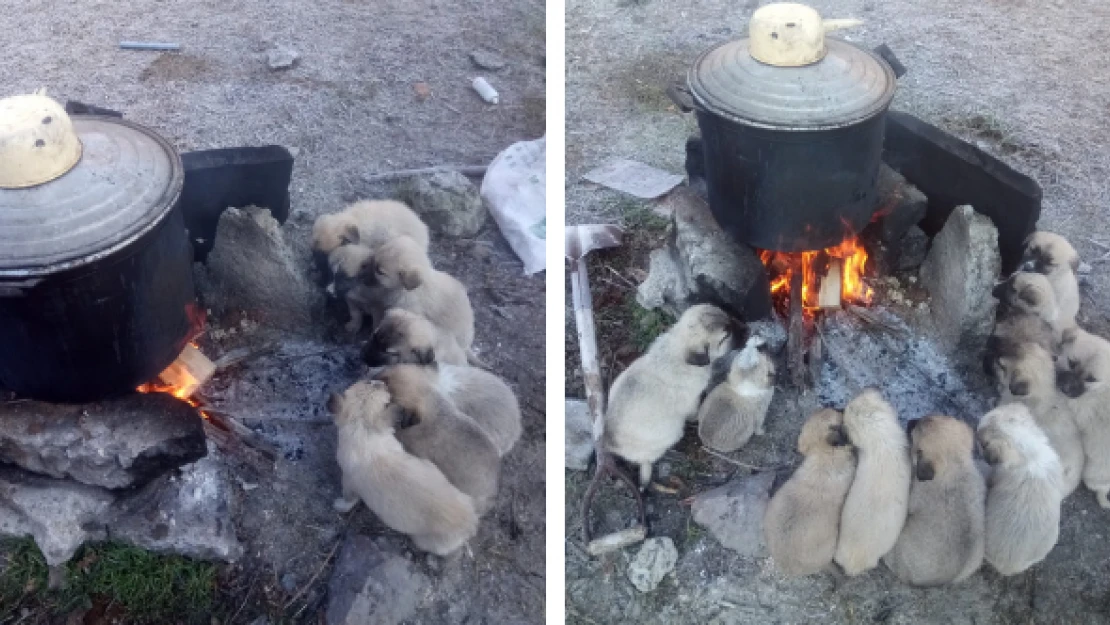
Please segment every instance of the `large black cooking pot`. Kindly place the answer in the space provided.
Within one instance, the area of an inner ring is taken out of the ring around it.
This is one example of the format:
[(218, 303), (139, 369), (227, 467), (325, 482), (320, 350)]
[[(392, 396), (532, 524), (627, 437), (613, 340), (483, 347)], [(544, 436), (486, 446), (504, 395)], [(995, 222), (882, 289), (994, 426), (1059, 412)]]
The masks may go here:
[(827, 52), (822, 60), (803, 66), (780, 67), (755, 60), (749, 53), (749, 39), (728, 42), (701, 55), (687, 75), (687, 93), (691, 107), (695, 110), (704, 145), (705, 172), (711, 210), (722, 228), (740, 241), (762, 249), (795, 252), (831, 247), (862, 230), (871, 219), (876, 203), (876, 184), (882, 155), (885, 114), (894, 95), (896, 80), (894, 69), (880, 55), (835, 39), (826, 40)]
[(0, 386), (23, 397), (56, 402), (84, 402), (133, 391), (135, 387), (154, 378), (180, 354), (194, 329), (195, 299), (191, 269), (192, 255), (179, 202), (183, 181), (182, 161), (171, 145), (154, 132), (136, 124), (112, 117), (76, 116), (71, 120), (84, 149), (79, 163), (58, 179), (27, 189), (0, 189)]

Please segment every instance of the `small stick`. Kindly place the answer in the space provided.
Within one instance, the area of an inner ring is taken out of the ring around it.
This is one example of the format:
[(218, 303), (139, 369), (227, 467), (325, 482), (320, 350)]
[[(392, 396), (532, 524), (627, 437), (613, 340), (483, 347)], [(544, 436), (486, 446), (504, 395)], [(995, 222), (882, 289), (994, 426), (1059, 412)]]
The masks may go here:
[(457, 172), (465, 176), (472, 177), (479, 177), (484, 176), (489, 167), (483, 165), (481, 166), (440, 166), (423, 168), (399, 170), (374, 174), (363, 177), (364, 182), (369, 183), (389, 181), (401, 178), (445, 172)]
[(295, 603), (313, 584), (330, 562), (335, 553), (343, 540), (338, 540), (314, 575), (310, 579), (300, 590), (295, 596), (286, 603), (284, 609), (287, 609)]
[(151, 42), (129, 41), (122, 41), (119, 45), (120, 48), (126, 50), (139, 50), (162, 51), (176, 51), (180, 50), (180, 45), (175, 43)]
[(763, 471), (767, 470), (766, 468), (748, 464), (735, 460), (717, 452), (703, 445), (702, 448), (706, 453), (731, 464), (754, 471)]

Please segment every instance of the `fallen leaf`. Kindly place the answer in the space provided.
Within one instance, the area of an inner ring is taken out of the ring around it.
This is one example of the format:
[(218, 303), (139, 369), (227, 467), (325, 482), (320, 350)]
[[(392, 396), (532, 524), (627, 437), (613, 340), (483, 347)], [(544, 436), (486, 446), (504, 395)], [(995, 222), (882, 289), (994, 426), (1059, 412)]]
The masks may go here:
[(425, 82), (418, 82), (413, 85), (414, 92), (419, 100), (423, 101), (431, 97), (432, 93), (429, 85)]

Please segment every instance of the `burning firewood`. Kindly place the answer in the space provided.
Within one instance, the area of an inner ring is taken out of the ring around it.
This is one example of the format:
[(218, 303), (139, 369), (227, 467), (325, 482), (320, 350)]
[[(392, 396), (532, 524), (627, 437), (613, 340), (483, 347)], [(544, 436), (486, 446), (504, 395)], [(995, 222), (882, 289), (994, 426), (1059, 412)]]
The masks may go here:
[(139, 388), (139, 392), (167, 392), (180, 399), (189, 399), (206, 383), (212, 378), (216, 371), (216, 365), (201, 352), (195, 345), (188, 344), (175, 361), (159, 374), (157, 382), (146, 384)]
[(818, 297), (818, 308), (826, 310), (833, 309), (839, 309), (841, 305), (842, 295), (842, 269), (843, 261), (838, 258), (829, 258), (828, 270), (821, 282)]

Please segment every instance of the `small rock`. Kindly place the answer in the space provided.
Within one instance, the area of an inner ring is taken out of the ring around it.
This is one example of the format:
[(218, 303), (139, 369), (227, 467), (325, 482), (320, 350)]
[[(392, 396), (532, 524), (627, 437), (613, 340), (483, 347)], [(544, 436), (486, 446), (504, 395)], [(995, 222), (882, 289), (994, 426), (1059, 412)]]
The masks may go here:
[(584, 471), (588, 469), (590, 461), (594, 452), (594, 447), (592, 431), (593, 427), (589, 413), (587, 401), (568, 398), (565, 402), (565, 444), (566, 448), (565, 457), (565, 468), (573, 470)]
[(914, 224), (905, 234), (896, 245), (897, 253), (893, 265), (893, 271), (907, 271), (917, 269), (924, 261), (928, 252), (929, 239), (925, 232), (919, 227)]
[(484, 226), (488, 212), (476, 186), (462, 174), (452, 171), (446, 171), (423, 176), (414, 176), (402, 182), (397, 191), (400, 198), (410, 205), (435, 233), (452, 237), (470, 237), (476, 235)]
[(880, 172), (876, 191), (879, 199), (878, 218), (878, 234), (881, 241), (889, 244), (897, 242), (907, 233), (910, 228), (922, 221), (926, 215), (928, 202), (927, 197), (900, 174), (883, 163), (880, 168)]
[(502, 69), (506, 66), (506, 62), (497, 54), (487, 50), (480, 49), (470, 53), (470, 58), (474, 65), (481, 69), (492, 71), (497, 71)]
[(637, 288), (637, 303), (645, 309), (660, 309), (676, 317), (689, 306), (690, 291), (683, 268), (678, 259), (677, 251), (669, 242), (663, 247), (652, 251), (649, 256), (649, 272), (647, 277)]
[(428, 578), (414, 569), (411, 563), (403, 557), (382, 550), (366, 536), (354, 535), (345, 540), (329, 583), (326, 620), (329, 625), (361, 625), (368, 624), (393, 625), (412, 618), (430, 586)]
[(959, 355), (964, 360), (977, 360), (994, 326), (997, 301), (991, 293), (1002, 269), (998, 245), (998, 232), (989, 218), (975, 211), (971, 206), (965, 205), (955, 209), (935, 238), (920, 272), (922, 283), (931, 296), (931, 316), (942, 348), (951, 356)]
[(492, 246), (487, 243), (479, 241), (474, 241), (470, 248), (470, 252), (474, 259), (480, 262), (489, 262), (492, 256)]
[(657, 537), (646, 540), (629, 565), (628, 576), (633, 585), (641, 592), (646, 593), (655, 590), (659, 585), (665, 576), (673, 571), (677, 562), (678, 554), (671, 537)]
[(291, 48), (280, 46), (272, 49), (267, 52), (267, 61), (268, 67), (272, 70), (283, 70), (292, 68), (297, 62), (300, 57), (299, 53)]
[(418, 82), (413, 85), (414, 92), (419, 101), (423, 101), (429, 98), (432, 94), (430, 87), (426, 82)]
[(1081, 275), (1085, 275), (1090, 274), (1093, 270), (1093, 266), (1085, 262), (1081, 262), (1077, 269), (1077, 274)]
[(281, 586), (286, 593), (293, 593), (297, 591), (299, 584), (299, 579), (297, 575), (291, 572), (282, 575), (280, 579)]
[(670, 462), (659, 462), (656, 466), (657, 475), (659, 479), (664, 480), (670, 477), (672, 469)]
[(760, 556), (766, 551), (763, 534), (763, 517), (770, 498), (769, 492), (774, 480), (774, 473), (770, 471), (760, 473), (735, 479), (727, 484), (696, 496), (692, 505), (693, 521), (703, 526), (725, 547), (745, 556)]

